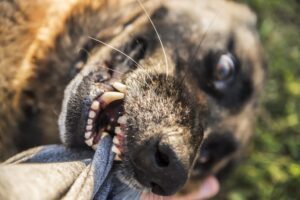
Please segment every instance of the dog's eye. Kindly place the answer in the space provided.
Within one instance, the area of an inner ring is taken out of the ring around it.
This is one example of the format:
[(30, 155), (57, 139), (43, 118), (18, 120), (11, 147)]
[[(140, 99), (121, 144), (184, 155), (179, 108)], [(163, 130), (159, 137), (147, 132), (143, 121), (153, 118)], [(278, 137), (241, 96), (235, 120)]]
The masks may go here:
[(221, 55), (217, 64), (215, 67), (214, 74), (214, 84), (217, 89), (224, 89), (227, 85), (230, 81), (231, 82), (234, 76), (235, 72), (235, 60), (234, 58), (230, 53)]

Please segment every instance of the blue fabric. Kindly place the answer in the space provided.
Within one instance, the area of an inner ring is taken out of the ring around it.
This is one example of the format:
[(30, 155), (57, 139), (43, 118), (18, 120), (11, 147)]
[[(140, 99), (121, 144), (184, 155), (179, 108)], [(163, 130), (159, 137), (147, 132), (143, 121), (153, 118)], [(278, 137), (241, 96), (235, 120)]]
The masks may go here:
[(140, 193), (124, 184), (119, 181), (112, 170), (114, 154), (111, 150), (112, 140), (109, 135), (100, 141), (95, 152), (91, 150), (83, 149), (71, 149), (61, 145), (53, 145), (43, 146), (26, 151), (19, 154), (6, 161), (5, 163), (0, 165), (0, 199), (65, 199), (92, 199), (101, 200), (110, 199), (114, 200), (125, 199), (139, 199)]
[(104, 137), (100, 142), (97, 148), (92, 161), (92, 167), (97, 170), (94, 170), (94, 177), (97, 177), (94, 179), (94, 183), (93, 200), (97, 193), (97, 198), (95, 199), (107, 199), (108, 195), (111, 190), (111, 177), (108, 177), (109, 173), (111, 170), (114, 158), (114, 154), (111, 150), (112, 143), (111, 142), (111, 138), (109, 137)]

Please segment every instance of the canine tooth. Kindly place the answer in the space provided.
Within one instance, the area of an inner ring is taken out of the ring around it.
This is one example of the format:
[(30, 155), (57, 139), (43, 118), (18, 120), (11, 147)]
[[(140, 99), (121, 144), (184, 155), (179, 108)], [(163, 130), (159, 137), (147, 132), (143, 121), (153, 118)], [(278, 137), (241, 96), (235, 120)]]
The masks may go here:
[(89, 138), (91, 139), (85, 140), (85, 142), (86, 144), (91, 147), (93, 144), (93, 138)]
[(117, 138), (119, 137), (114, 137), (113, 139), (113, 143), (119, 145), (120, 143), (119, 139)]
[(115, 128), (115, 133), (118, 134), (122, 134), (122, 131), (120, 127), (118, 126), (116, 127)]
[(92, 125), (87, 125), (86, 128), (87, 131), (91, 131), (93, 127)]
[(119, 149), (114, 145), (112, 147), (112, 151), (118, 155), (122, 154), (121, 153)]
[(105, 104), (109, 104), (114, 101), (119, 100), (124, 98), (124, 94), (119, 92), (107, 92), (103, 94), (100, 98), (101, 100), (105, 102)]
[(127, 87), (127, 86), (122, 83), (118, 82), (114, 82), (112, 85), (115, 89), (123, 93), (126, 93)]
[(121, 159), (119, 155), (115, 155), (115, 156), (114, 160), (117, 161), (121, 161)]
[(93, 101), (92, 106), (91, 104), (91, 109), (95, 110), (99, 110), (100, 106), (100, 103), (97, 101)]
[(118, 118), (117, 122), (120, 124), (125, 124), (127, 120), (127, 117), (126, 116), (122, 116)]
[(110, 135), (106, 132), (103, 132), (101, 136), (101, 140), (102, 139), (105, 137)]
[(96, 114), (96, 112), (94, 111), (90, 111), (89, 114), (89, 118), (95, 118)]
[(87, 122), (88, 125), (90, 125), (94, 122), (93, 121), (92, 119), (88, 119)]
[(87, 131), (86, 133), (85, 131), (85, 139), (89, 139), (91, 137), (92, 133), (91, 131)]

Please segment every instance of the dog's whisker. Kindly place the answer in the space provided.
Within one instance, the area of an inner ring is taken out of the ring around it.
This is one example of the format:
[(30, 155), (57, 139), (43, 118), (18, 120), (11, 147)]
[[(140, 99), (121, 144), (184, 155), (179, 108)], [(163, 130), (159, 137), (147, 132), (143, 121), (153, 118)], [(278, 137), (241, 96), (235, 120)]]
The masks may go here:
[[(216, 14), (209, 24), (207, 28), (203, 34), (199, 43), (196, 47), (194, 51), (191, 55), (189, 59), (190, 61), (191, 59), (191, 65), (193, 65), (196, 60), (196, 56), (204, 41), (210, 29), (215, 21), (215, 20), (219, 14), (220, 13), (216, 13)], [(183, 84), (186, 78), (187, 72), (186, 74), (187, 69), (185, 69), (184, 72), (184, 77), (183, 75), (181, 82), (180, 80), (180, 85), (184, 85)]]
[(88, 36), (89, 38), (106, 46), (114, 50), (123, 55), (129, 59), (133, 62), (134, 62), (135, 65), (139, 67), (144, 68), (131, 57), (122, 51), (107, 43), (98, 39), (94, 38), (90, 36)]
[[(123, 55), (133, 62), (134, 62), (134, 64), (138, 67), (142, 69), (145, 69), (145, 73), (146, 72), (148, 77), (152, 80), (152, 78), (149, 73), (146, 69), (145, 67), (140, 64), (127, 54), (119, 49), (118, 49), (111, 45), (105, 42), (95, 38), (89, 36), (90, 39), (95, 40), (95, 41), (100, 43), (114, 50)], [(118, 71), (108, 68), (109, 69), (112, 71), (116, 72)], [(123, 73), (118, 72), (118, 73), (123, 74)], [(102, 67), (104, 67), (103, 65)]]
[[(117, 70), (109, 68), (109, 67), (102, 65), (99, 67), (107, 69), (114, 72), (123, 75), (121, 74), (125, 74)], [(90, 53), (88, 52), (89, 51), (83, 48), (82, 48), (78, 51), (83, 51), (87, 53), (88, 55), (88, 57), (90, 57)]]
[(166, 69), (166, 74), (168, 77), (169, 71), (168, 73), (169, 67), (167, 55), (165, 50), (164, 45), (155, 25), (153, 22), (153, 21), (150, 16), (146, 9), (140, 0), (137, 0), (139, 4), (143, 10), (145, 14), (149, 20), (156, 34), (158, 39), (163, 52), (165, 61)]

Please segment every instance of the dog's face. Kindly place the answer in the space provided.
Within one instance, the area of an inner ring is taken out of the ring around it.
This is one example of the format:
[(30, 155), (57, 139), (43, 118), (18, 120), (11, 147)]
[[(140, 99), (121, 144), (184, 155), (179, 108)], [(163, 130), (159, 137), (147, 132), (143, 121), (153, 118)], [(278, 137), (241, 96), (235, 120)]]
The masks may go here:
[[(180, 190), (193, 173), (193, 168), (197, 160), (201, 155), (200, 147), (205, 137), (204, 133), (217, 128), (226, 133), (228, 127), (223, 124), (225, 120), (241, 112), (255, 97), (263, 78), (262, 59), (260, 47), (255, 28), (255, 16), (243, 6), (228, 2), (218, 1), (171, 1), (155, 6), (149, 6), (145, 4), (159, 33), (159, 38), (146, 15), (140, 7), (138, 14), (129, 21), (118, 34), (106, 41), (110, 45), (101, 45), (102, 41), (90, 40), (96, 43), (91, 51), (88, 59), (83, 68), (67, 87), (60, 116), (59, 123), (62, 140), (70, 146), (89, 146), (94, 148), (104, 134), (108, 133), (115, 137), (113, 150), (117, 155), (117, 159), (122, 161), (116, 163), (117, 172), (120, 179), (130, 185), (142, 190), (149, 190), (160, 195), (170, 195)], [(122, 53), (112, 47), (118, 48)]]

